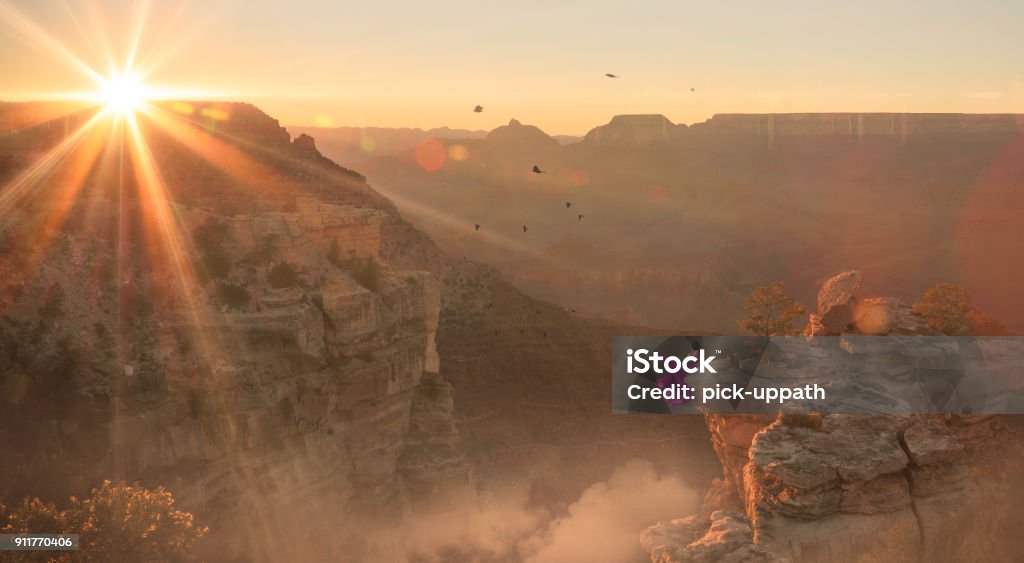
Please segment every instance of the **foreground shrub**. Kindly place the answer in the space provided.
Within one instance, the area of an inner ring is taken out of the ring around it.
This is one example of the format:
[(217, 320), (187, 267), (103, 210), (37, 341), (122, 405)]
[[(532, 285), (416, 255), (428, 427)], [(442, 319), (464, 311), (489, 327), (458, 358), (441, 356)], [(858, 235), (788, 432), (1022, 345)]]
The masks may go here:
[(80, 534), (80, 550), (76, 552), (49, 551), (45, 552), (7, 552), (11, 561), (33, 561), (37, 560), (74, 561), (82, 560), (109, 561), (186, 561), (192, 559), (191, 552), (196, 542), (208, 532), (208, 528), (196, 526), (190, 513), (175, 509), (173, 496), (162, 487), (152, 490), (137, 484), (131, 485), (122, 482), (115, 485), (106, 480), (101, 487), (93, 489), (90, 497), (82, 500), (72, 497), (69, 508), (59, 511), (55, 505), (42, 503), (39, 499), (26, 500), (16, 507), (6, 507), (0, 502), (0, 533), (9, 534), (31, 533)]

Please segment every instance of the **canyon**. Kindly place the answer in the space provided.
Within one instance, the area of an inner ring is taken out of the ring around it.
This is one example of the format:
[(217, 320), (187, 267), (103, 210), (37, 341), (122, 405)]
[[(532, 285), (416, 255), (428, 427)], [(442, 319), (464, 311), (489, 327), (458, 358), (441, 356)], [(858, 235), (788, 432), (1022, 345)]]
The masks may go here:
[[(964, 286), (980, 308), (1017, 331), (1024, 320), (1024, 306), (1014, 290), (1024, 275), (1015, 258), (1023, 233), (1015, 216), (1022, 206), (1020, 183), (1024, 177), (1021, 115), (823, 113), (819, 114), (722, 114), (692, 125), (677, 125), (660, 115), (620, 115), (591, 130), (581, 142), (562, 146), (536, 128), (514, 119), (482, 139), (435, 139), (439, 161), (424, 169), (415, 150), (369, 159), (359, 168), (376, 188), (395, 201), (412, 223), (424, 230), (446, 251), (492, 265), (525, 293), (593, 316), (678, 331), (697, 330), (730, 333), (743, 315), (743, 299), (757, 286), (781, 279), (804, 306), (813, 302), (818, 287), (835, 272), (854, 266), (864, 271), (875, 292), (913, 303), (931, 284), (948, 281)], [(545, 174), (529, 172), (537, 164)]]
[[(174, 125), (141, 121), (160, 177), (159, 190), (145, 190), (134, 163), (123, 173), (106, 163), (38, 175), (31, 167), (89, 118), (88, 111), (31, 124), (45, 108), (2, 104), (9, 123), (25, 123), (16, 134), (0, 138), (0, 172), (10, 210), (0, 221), (0, 397), (1, 497), (54, 499), (84, 494), (104, 478), (167, 486), (181, 506), (212, 531), (200, 553), (216, 560), (433, 560), (448, 552), (487, 558), (456, 535), (423, 558), (402, 541), (403, 525), (436, 517), (476, 518), (480, 509), (510, 495), (559, 523), (596, 491), (610, 490), (618, 469), (642, 458), (657, 475), (679, 476), (681, 487), (708, 492), (697, 514), (640, 522), (624, 536), (638, 561), (801, 561), (962, 556), (1017, 557), (1010, 539), (1021, 494), (1012, 477), (1019, 468), (1016, 420), (1011, 417), (749, 417), (612, 415), (608, 373), (612, 335), (670, 333), (637, 325), (650, 317), (638, 306), (611, 323), (573, 301), (539, 301), (505, 279), (503, 269), (445, 249), (404, 218), (406, 208), (374, 190), (363, 175), (327, 160), (309, 135), (292, 136), (276, 121), (249, 104), (179, 103), (160, 108)], [(729, 282), (745, 255), (730, 264), (696, 245), (671, 269), (673, 253), (653, 256), (641, 274), (593, 273), (625, 248), (580, 237), (550, 250), (547, 266), (584, 279), (617, 280), (624, 296), (651, 289), (650, 303), (676, 312), (662, 327), (687, 319), (700, 329), (699, 306), (719, 307), (705, 318), (721, 318), (744, 285)], [(833, 279), (828, 272), (808, 335), (864, 332), (852, 307), (864, 302), (876, 331), (881, 307), (890, 334), (923, 334), (927, 325), (904, 304), (905, 296), (865, 299), (860, 277), (876, 288), (875, 268)], [(547, 142), (522, 149), (523, 159), (567, 150)], [(514, 150), (522, 126), (513, 122), (495, 136)], [(546, 178), (522, 180), (525, 195), (555, 188)], [(834, 264), (853, 256), (837, 239), (819, 243), (835, 250)], [(594, 271), (572, 272), (572, 259), (592, 263)], [(587, 285), (573, 282), (564, 291), (580, 292)], [(767, 252), (758, 263), (771, 264), (778, 256)]]
[[(92, 116), (88, 110), (26, 126), (0, 142), (9, 211), (0, 223), (0, 275), (5, 289), (0, 304), (0, 372), (2, 380), (3, 499), (38, 497), (48, 501), (84, 494), (104, 478), (168, 487), (179, 505), (213, 530), (199, 552), (214, 559), (350, 558), (387, 561), (405, 556), (393, 525), (414, 518), (469, 510), (490, 495), (511, 491), (545, 510), (559, 510), (626, 461), (639, 457), (701, 485), (718, 471), (699, 420), (614, 417), (605, 381), (611, 336), (631, 329), (582, 318), (519, 293), (490, 267), (447, 256), (356, 173), (324, 159), (310, 136), (291, 137), (277, 122), (249, 104), (180, 103), (159, 108), (173, 123), (164, 127), (139, 116), (161, 182), (148, 186), (136, 161), (123, 174), (103, 160), (86, 169), (61, 167), (39, 180), (32, 166)], [(26, 106), (5, 103), (0, 109), (30, 124)], [(311, 540), (301, 546), (280, 537)]]

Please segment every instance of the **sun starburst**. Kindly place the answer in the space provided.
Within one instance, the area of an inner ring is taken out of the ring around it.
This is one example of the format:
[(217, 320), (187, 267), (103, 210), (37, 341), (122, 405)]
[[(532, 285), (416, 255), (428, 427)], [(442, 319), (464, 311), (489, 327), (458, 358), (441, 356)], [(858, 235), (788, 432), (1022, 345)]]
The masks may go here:
[(104, 104), (105, 110), (114, 114), (123, 115), (137, 110), (147, 99), (148, 95), (140, 77), (136, 74), (131, 72), (118, 72), (103, 80), (98, 95), (99, 101)]

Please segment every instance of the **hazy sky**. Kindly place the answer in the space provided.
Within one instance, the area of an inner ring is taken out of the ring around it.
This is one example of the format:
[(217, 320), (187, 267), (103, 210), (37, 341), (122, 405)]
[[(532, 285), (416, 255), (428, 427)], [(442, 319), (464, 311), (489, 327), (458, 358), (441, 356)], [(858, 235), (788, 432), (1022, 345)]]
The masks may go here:
[[(663, 113), (673, 121), (689, 123), (723, 112), (848, 111), (1024, 112), (1024, 2), (1018, 0), (903, 2), (888, 0), (829, 1), (795, 0), (707, 2), (636, 0), (621, 1), (359, 0), (154, 2), (102, 1), (0, 0), (0, 99), (28, 99), (49, 92), (87, 89), (89, 82), (57, 59), (28, 44), (9, 24), (13, 7), (89, 64), (104, 68), (104, 44), (122, 60), (131, 35), (133, 14), (147, 13), (141, 39), (140, 62), (153, 68), (151, 82), (207, 88), (255, 103), (286, 124), (312, 124), (318, 120), (341, 125), (492, 128), (513, 117), (555, 133), (582, 133), (620, 113)], [(486, 107), (482, 115), (471, 112), (476, 103)]]

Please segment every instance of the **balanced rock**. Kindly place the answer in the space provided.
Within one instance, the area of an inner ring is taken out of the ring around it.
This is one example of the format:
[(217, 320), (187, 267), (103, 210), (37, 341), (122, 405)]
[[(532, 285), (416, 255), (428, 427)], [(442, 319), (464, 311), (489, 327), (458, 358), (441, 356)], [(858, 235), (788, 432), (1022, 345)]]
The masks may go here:
[(836, 275), (825, 282), (819, 291), (817, 304), (818, 308), (817, 312), (820, 323), (824, 326), (827, 334), (840, 334), (856, 321), (856, 310), (858, 294), (862, 287), (862, 275), (859, 271), (851, 270)]

